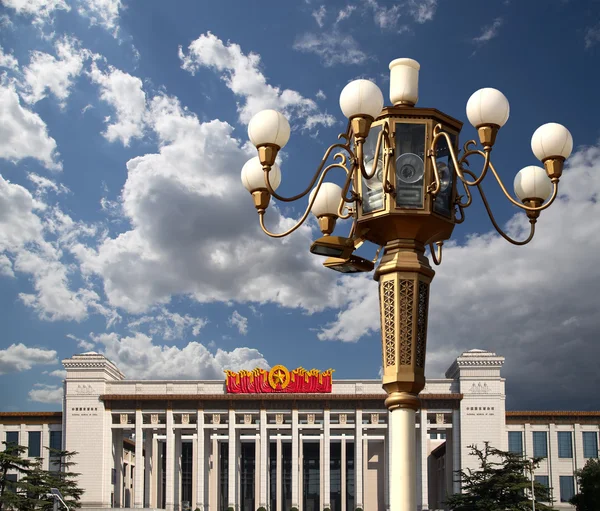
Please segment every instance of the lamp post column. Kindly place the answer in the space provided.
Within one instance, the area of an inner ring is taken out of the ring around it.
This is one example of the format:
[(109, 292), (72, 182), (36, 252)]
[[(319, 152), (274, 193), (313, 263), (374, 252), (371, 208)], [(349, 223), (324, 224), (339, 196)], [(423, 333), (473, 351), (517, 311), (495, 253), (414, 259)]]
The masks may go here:
[(417, 505), (416, 437), (415, 426), (416, 411), (420, 408), (418, 393), (423, 389), (425, 382), (424, 372), (429, 294), (429, 286), (434, 274), (424, 253), (424, 244), (414, 240), (399, 239), (387, 244), (381, 263), (375, 273), (375, 279), (379, 281), (383, 363), (383, 386), (388, 394), (385, 404), (389, 411), (391, 451), (389, 478), (390, 498), (390, 511), (416, 511)]

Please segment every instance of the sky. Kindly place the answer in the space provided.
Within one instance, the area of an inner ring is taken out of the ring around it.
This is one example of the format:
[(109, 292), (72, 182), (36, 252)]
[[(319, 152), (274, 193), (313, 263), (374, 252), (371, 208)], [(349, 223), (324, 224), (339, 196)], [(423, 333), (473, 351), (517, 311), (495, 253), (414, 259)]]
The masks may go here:
[[(460, 145), (477, 134), (466, 118), (465, 105), (471, 94), (484, 86), (500, 89), (510, 101), (510, 118), (498, 135), (492, 160), (510, 191), (517, 170), (538, 163), (530, 149), (531, 134), (546, 121), (562, 123), (572, 132), (575, 146), (561, 179), (558, 200), (540, 216), (532, 244), (514, 248), (495, 233), (478, 196), (445, 248), (431, 288), (426, 376), (438, 379), (461, 352), (478, 347), (506, 357), (507, 409), (599, 410), (600, 246), (600, 130), (596, 116), (600, 111), (600, 0), (461, 0), (384, 0), (215, 2), (138, 0), (0, 0), (0, 367), (0, 411), (59, 410), (65, 373), (60, 360), (90, 350), (105, 354), (131, 379), (222, 379), (223, 370), (274, 366), (335, 369), (334, 378), (378, 378), (381, 366), (378, 290), (371, 274), (343, 275), (323, 268), (322, 259), (309, 253), (310, 242), (321, 235), (313, 217), (289, 238), (272, 240), (261, 232), (251, 198), (240, 182), (240, 168), (256, 154), (246, 135), (250, 117), (266, 107), (284, 112), (292, 127), (291, 140), (281, 153), (282, 195), (292, 195), (305, 188), (326, 149), (347, 126), (339, 107), (339, 93), (350, 80), (364, 78), (379, 84), (389, 105), (389, 61), (408, 56), (421, 63), (418, 106), (434, 107), (464, 122)], [(524, 214), (509, 204), (489, 175), (483, 184), (500, 225), (521, 238), (528, 223)], [(306, 197), (297, 204), (271, 204), (265, 222), (277, 233), (294, 224), (306, 208)], [(348, 224), (341, 221), (335, 234), (346, 235)]]

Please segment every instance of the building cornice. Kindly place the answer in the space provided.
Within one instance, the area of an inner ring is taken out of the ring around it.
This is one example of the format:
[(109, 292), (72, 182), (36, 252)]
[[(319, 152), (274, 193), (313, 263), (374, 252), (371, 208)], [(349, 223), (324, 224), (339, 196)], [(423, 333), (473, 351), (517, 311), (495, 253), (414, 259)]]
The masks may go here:
[[(366, 401), (375, 400), (383, 402), (386, 395), (385, 393), (372, 394), (339, 394), (317, 393), (295, 394), (287, 393), (257, 394), (144, 394), (103, 394), (98, 398), (103, 401), (152, 401), (157, 400), (180, 401), (195, 401), (199, 400), (206, 401), (250, 401), (254, 400), (269, 401), (293, 400), (298, 401), (317, 400), (328, 401)], [(424, 401), (440, 400), (447, 401), (451, 401), (462, 400), (464, 394), (454, 393), (452, 394), (420, 394), (419, 398)]]

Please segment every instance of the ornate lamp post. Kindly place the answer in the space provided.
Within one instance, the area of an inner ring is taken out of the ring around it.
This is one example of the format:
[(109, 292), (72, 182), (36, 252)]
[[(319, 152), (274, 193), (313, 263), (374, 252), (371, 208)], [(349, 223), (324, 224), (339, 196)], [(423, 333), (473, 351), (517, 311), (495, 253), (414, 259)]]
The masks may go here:
[[(443, 242), (450, 238), (455, 225), (464, 221), (464, 211), (472, 202), (471, 188), (478, 190), (494, 227), (508, 242), (522, 246), (533, 239), (537, 217), (555, 201), (564, 162), (572, 150), (573, 142), (569, 131), (558, 123), (545, 124), (535, 131), (531, 144), (535, 155), (545, 167), (528, 166), (519, 171), (514, 180), (516, 199), (510, 195), (490, 159), (497, 133), (509, 118), (509, 102), (499, 90), (487, 88), (475, 92), (467, 102), (467, 117), (478, 132), (481, 148), (472, 139), (467, 142), (460, 153), (457, 140), (463, 123), (435, 109), (417, 108), (419, 63), (405, 58), (391, 61), (390, 99), (393, 106), (383, 106), (383, 96), (377, 85), (365, 80), (351, 81), (341, 92), (340, 107), (349, 121), (347, 130), (330, 146), (305, 190), (292, 197), (284, 197), (275, 192), (281, 180), (281, 172), (275, 161), (278, 152), (289, 140), (290, 126), (284, 116), (273, 110), (261, 111), (251, 119), (248, 129), (249, 137), (258, 150), (258, 156), (248, 161), (242, 169), (242, 182), (253, 197), (263, 232), (273, 237), (287, 236), (299, 227), (313, 211), (323, 235), (311, 245), (311, 253), (328, 257), (323, 266), (346, 273), (374, 270), (381, 247), (385, 250), (373, 277), (379, 282), (383, 364), (383, 386), (388, 395), (385, 403), (390, 412), (391, 463), (390, 472), (390, 503), (392, 511), (416, 511), (416, 452), (415, 413), (420, 407), (418, 396), (424, 385), (429, 287), (435, 273), (424, 252), (428, 245), (433, 263), (441, 264)], [(526, 212), (531, 226), (529, 237), (521, 241), (513, 240), (497, 225), (480, 184), (491, 172), (509, 201)], [(284, 233), (271, 233), (264, 224), (264, 215), (271, 197), (284, 202), (295, 201), (309, 194), (308, 206), (298, 223)], [(352, 253), (366, 240), (380, 247), (374, 261), (369, 261)], [(338, 218), (353, 220), (348, 237), (332, 236)], [(345, 171), (344, 187), (323, 180), (334, 167)], [(472, 155), (483, 158), (482, 171), (477, 175), (465, 167)], [(465, 193), (459, 196), (458, 184)]]

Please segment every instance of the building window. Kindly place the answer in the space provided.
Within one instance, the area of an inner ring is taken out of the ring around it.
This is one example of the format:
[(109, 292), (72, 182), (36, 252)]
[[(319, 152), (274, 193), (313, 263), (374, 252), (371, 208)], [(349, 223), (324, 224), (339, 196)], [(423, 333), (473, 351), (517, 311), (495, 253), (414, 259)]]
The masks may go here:
[(16, 493), (16, 485), (18, 478), (17, 474), (6, 474), (5, 479), (6, 483), (5, 490), (11, 493)]
[(28, 457), (40, 457), (41, 453), (41, 431), (30, 431), (28, 434)]
[(429, 436), (431, 440), (436, 440), (437, 438), (437, 433), (430, 433)]
[(549, 486), (549, 476), (547, 475), (535, 475), (534, 479), (536, 483), (540, 484), (546, 487), (547, 489)]
[(523, 453), (523, 439), (522, 432), (518, 431), (510, 431), (508, 434), (508, 440), (509, 448), (508, 450), (512, 453), (520, 455), (524, 454)]
[(62, 431), (50, 431), (50, 446), (49, 444), (50, 449), (60, 451), (62, 448)]
[(547, 457), (547, 432), (543, 431), (533, 431), (533, 456), (543, 458)]
[(6, 432), (6, 443), (9, 444), (19, 444), (19, 432), (17, 431), (8, 431), (10, 432)]
[(558, 452), (559, 458), (572, 458), (572, 436), (571, 432), (557, 432), (558, 444)]
[(560, 502), (569, 502), (573, 497), (575, 493), (574, 482), (574, 476), (560, 476)]
[(583, 432), (583, 442), (584, 458), (598, 458), (598, 438), (596, 432)]

